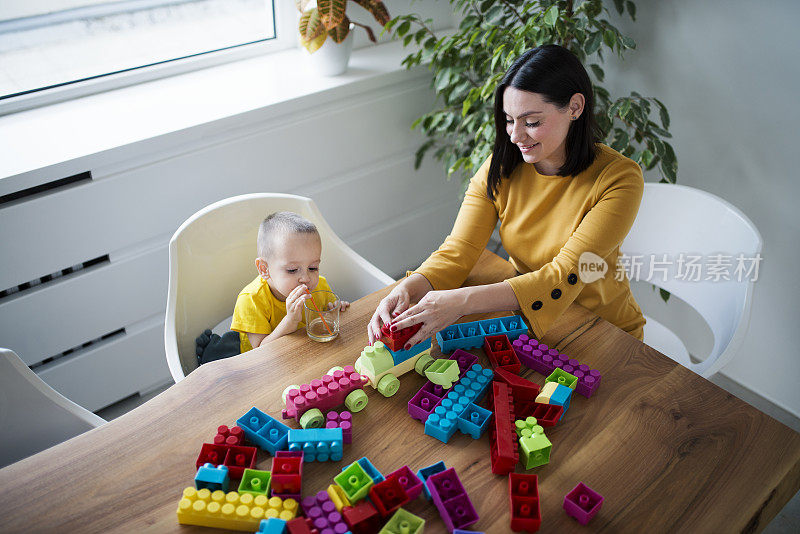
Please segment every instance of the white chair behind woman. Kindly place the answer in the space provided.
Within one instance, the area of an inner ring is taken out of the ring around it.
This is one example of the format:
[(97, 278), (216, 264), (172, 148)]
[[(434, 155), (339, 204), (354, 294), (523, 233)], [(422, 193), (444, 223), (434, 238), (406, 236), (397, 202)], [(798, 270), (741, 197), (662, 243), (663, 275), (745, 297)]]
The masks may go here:
[[(644, 342), (704, 377), (710, 377), (730, 360), (742, 344), (748, 325), (754, 284), (749, 275), (739, 281), (735, 275), (729, 280), (716, 281), (704, 270), (699, 281), (677, 279), (677, 266), (675, 262), (680, 255), (702, 257), (704, 265), (717, 254), (727, 255), (734, 266), (728, 270), (733, 275), (739, 253), (746, 259), (759, 257), (763, 240), (753, 223), (738, 209), (726, 201), (710, 193), (682, 185), (646, 183), (643, 198), (636, 221), (621, 248), (622, 253), (631, 258), (642, 257), (641, 279), (647, 279), (652, 258), (655, 274), (648, 282), (669, 292), (684, 301), (698, 312), (708, 324), (714, 336), (714, 345), (709, 356), (699, 363), (692, 362), (684, 345), (676, 335), (664, 325), (647, 316), (647, 323), (644, 330)], [(665, 253), (672, 264), (667, 267), (666, 281), (658, 267)], [(745, 268), (751, 267), (753, 262), (745, 261)]]
[(0, 347), (0, 429), (0, 468), (41, 451), (101, 425), (107, 421), (71, 401), (50, 387), (11, 350)]
[(195, 352), (195, 338), (205, 329), (210, 328), (231, 315), (239, 291), (255, 277), (256, 238), (259, 224), (270, 212), (291, 210), (316, 224), (322, 240), (322, 259), (320, 270), (340, 297), (352, 301), (391, 284), (394, 280), (351, 249), (335, 234), (311, 199), (295, 195), (262, 193), (236, 196), (212, 204), (194, 214), (178, 228), (169, 243), (169, 283), (165, 327), (165, 350), (170, 371), (176, 383), (197, 367)]

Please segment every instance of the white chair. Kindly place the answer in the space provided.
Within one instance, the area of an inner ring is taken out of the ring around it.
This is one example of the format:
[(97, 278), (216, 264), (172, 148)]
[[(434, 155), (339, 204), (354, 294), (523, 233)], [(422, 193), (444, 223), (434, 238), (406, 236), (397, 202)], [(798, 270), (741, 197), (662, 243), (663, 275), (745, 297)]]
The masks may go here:
[(178, 228), (169, 243), (169, 281), (165, 328), (165, 350), (170, 371), (176, 383), (197, 367), (195, 352), (195, 339), (205, 329), (210, 328), (231, 315), (239, 291), (257, 275), (254, 264), (258, 226), (267, 215), (276, 211), (293, 211), (316, 224), (322, 240), (322, 259), (320, 270), (340, 298), (352, 301), (394, 282), (394, 280), (355, 252), (335, 234), (311, 199), (295, 195), (263, 193), (237, 196), (216, 202), (195, 213)]
[[(641, 279), (667, 291), (684, 301), (698, 312), (708, 324), (714, 336), (714, 344), (709, 356), (699, 363), (692, 362), (684, 344), (670, 329), (646, 315), (647, 324), (644, 329), (644, 342), (688, 368), (705, 377), (709, 377), (725, 365), (740, 348), (747, 330), (754, 283), (751, 276), (743, 276), (740, 282), (735, 275), (728, 281), (707, 280), (707, 272), (704, 267), (700, 282), (677, 279), (677, 259), (682, 252), (687, 259), (690, 255), (703, 257), (706, 264), (711, 257), (719, 254), (732, 256), (730, 273), (734, 275), (739, 253), (745, 258), (759, 258), (762, 246), (761, 236), (751, 221), (738, 209), (724, 200), (710, 193), (683, 185), (646, 183), (642, 202), (635, 223), (621, 247), (621, 252), (631, 258), (642, 256)], [(666, 281), (658, 269), (671, 261), (672, 265), (666, 268)], [(655, 273), (648, 281), (651, 259), (655, 269)], [(667, 262), (660, 263), (665, 253)], [(751, 267), (752, 263), (747, 261), (745, 267)]]
[(13, 350), (0, 348), (0, 429), (0, 468), (32, 455), (105, 423), (103, 419), (66, 398), (49, 386), (26, 365)]

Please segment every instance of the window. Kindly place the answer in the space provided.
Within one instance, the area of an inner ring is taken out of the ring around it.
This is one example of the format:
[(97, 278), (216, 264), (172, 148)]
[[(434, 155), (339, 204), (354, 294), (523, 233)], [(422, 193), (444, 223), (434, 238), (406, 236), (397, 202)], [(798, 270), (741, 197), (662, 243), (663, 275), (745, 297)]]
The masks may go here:
[(296, 24), (294, 4), (276, 6), (273, 0), (6, 0), (0, 3), (0, 112), (6, 113), (33, 106), (131, 84), (296, 45), (292, 32), (280, 30)]

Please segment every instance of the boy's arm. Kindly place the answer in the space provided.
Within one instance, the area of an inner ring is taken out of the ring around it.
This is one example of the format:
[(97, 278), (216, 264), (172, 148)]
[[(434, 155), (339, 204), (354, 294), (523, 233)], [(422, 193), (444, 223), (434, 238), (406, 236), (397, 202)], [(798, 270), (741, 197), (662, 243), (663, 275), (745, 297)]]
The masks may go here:
[(273, 331), (259, 340), (258, 345), (253, 344), (254, 339), (249, 336), (261, 336), (258, 334), (247, 334), (254, 348), (296, 331), (299, 323), (302, 319), (303, 305), (304, 301), (311, 296), (307, 292), (306, 286), (302, 284), (298, 286), (287, 296), (286, 303), (287, 314), (280, 322)]

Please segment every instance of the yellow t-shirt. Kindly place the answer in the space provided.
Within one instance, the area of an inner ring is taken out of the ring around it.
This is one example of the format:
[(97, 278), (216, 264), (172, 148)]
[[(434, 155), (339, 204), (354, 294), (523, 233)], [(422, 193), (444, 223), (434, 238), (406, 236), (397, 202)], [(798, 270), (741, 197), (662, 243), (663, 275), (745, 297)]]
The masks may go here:
[[(232, 319), (231, 330), (240, 332), (240, 349), (242, 353), (253, 349), (246, 333), (264, 334), (269, 335), (287, 314), (285, 301), (281, 301), (274, 296), (269, 287), (268, 283), (259, 276), (247, 285), (238, 295)], [(324, 277), (320, 275), (317, 287), (312, 291), (332, 291), (328, 283)], [(332, 299), (320, 302), (320, 296), (315, 296), (314, 301), (320, 309), (325, 308)], [(305, 322), (301, 320), (297, 328), (305, 327)]]
[[(415, 271), (425, 276), (435, 290), (460, 287), (485, 248), (499, 218), (502, 243), (519, 275), (507, 280), (516, 295), (522, 313), (528, 321), (536, 337), (541, 337), (572, 302), (576, 302), (641, 340), (645, 321), (640, 308), (633, 297), (627, 276), (616, 276), (620, 245), (631, 228), (639, 209), (644, 187), (641, 169), (635, 162), (607, 146), (598, 143), (597, 157), (589, 168), (575, 176), (550, 176), (538, 174), (533, 164), (520, 163), (509, 178), (503, 178), (493, 201), (487, 196), (488, 159), (471, 180), (452, 231), (443, 244)], [(593, 253), (607, 261), (608, 270), (604, 278), (586, 284), (580, 279), (579, 260), (584, 251)]]

